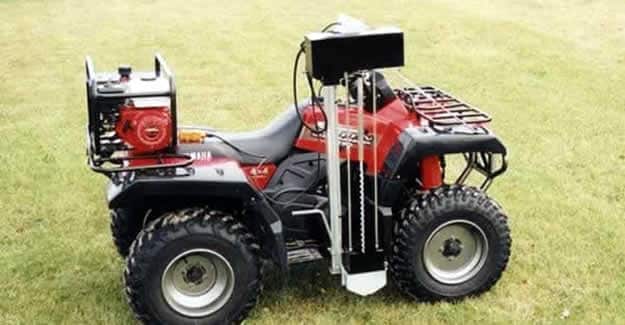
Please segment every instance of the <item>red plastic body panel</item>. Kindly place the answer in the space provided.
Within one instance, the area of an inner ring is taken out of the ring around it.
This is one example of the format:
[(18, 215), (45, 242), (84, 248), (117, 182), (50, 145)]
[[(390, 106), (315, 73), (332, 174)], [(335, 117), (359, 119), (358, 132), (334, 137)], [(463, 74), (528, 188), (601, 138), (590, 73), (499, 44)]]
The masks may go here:
[[(371, 174), (375, 171), (380, 172), (386, 157), (393, 145), (398, 141), (398, 137), (404, 129), (410, 126), (419, 125), (419, 118), (415, 113), (407, 110), (401, 100), (396, 99), (385, 106), (376, 113), (377, 126), (375, 126), (376, 136), (373, 136), (374, 130), (374, 118), (372, 113), (364, 111), (364, 118), (365, 140), (372, 140), (364, 145), (364, 158), (367, 169), (367, 173)], [(347, 159), (348, 154), (346, 148), (347, 138), (355, 139), (358, 123), (358, 109), (350, 106), (347, 110), (339, 108), (338, 119), (341, 130), (339, 136), (341, 143), (340, 158)], [(325, 135), (315, 135), (303, 127), (300, 136), (296, 141), (295, 146), (300, 149), (325, 153)], [(314, 114), (311, 106), (304, 111), (304, 119), (308, 125), (313, 125), (317, 121), (323, 121), (323, 116), (317, 108)], [(349, 158), (354, 161), (358, 159), (358, 147), (353, 141)], [(377, 141), (377, 165), (374, 161), (373, 141)]]
[[(382, 170), (386, 157), (393, 146), (398, 140), (400, 134), (405, 128), (421, 125), (421, 118), (415, 113), (408, 110), (400, 99), (396, 99), (385, 106), (376, 113), (375, 120), (372, 113), (364, 111), (364, 126), (366, 143), (364, 147), (364, 160), (367, 167), (367, 173), (371, 175)], [(347, 159), (348, 155), (346, 148), (347, 139), (355, 139), (358, 125), (358, 109), (350, 106), (347, 110), (339, 108), (338, 119), (340, 129), (339, 136), (341, 140), (340, 159)], [(424, 189), (429, 189), (441, 186), (443, 181), (439, 157), (435, 156), (427, 156), (420, 163), (419, 171)], [(325, 153), (325, 136), (314, 135), (304, 127), (299, 137), (296, 141), (295, 146), (300, 149)], [(304, 112), (304, 119), (308, 125), (314, 125), (318, 121), (323, 121), (323, 117), (320, 111), (308, 107)], [(349, 156), (349, 160), (358, 161), (358, 146), (353, 142)], [(377, 148), (377, 162), (374, 156), (374, 148)], [(373, 146), (375, 140), (378, 146)], [(374, 120), (377, 124), (374, 128)]]

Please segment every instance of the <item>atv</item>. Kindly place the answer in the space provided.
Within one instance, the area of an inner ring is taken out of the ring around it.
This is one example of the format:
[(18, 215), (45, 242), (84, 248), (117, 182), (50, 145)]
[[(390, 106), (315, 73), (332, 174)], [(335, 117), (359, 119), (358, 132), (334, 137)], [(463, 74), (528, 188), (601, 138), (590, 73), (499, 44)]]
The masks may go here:
[[(332, 274), (340, 275), (343, 286), (359, 295), (370, 295), (386, 285), (387, 275), (401, 292), (418, 301), (454, 300), (483, 293), (498, 281), (508, 262), (511, 240), (505, 211), (485, 193), (493, 180), (507, 169), (505, 146), (487, 127), (490, 115), (434, 86), (418, 86), (406, 79), (401, 87), (392, 88), (384, 70), (404, 65), (402, 31), (391, 28), (372, 28), (344, 18), (318, 33), (308, 34), (300, 46), (293, 70), (294, 103), (266, 127), (255, 131), (238, 133), (224, 132), (207, 127), (177, 125), (176, 89), (173, 74), (161, 55), (155, 55), (153, 72), (136, 72), (129, 66), (120, 66), (117, 72), (96, 73), (91, 58), (85, 60), (88, 110), (87, 153), (90, 168), (109, 177), (106, 197), (111, 216), (111, 232), (119, 254), (125, 257), (125, 293), (137, 319), (149, 324), (221, 324), (241, 322), (255, 305), (261, 291), (265, 260), (274, 264), (277, 271), (286, 276), (290, 265), (313, 261), (326, 261)], [(306, 100), (297, 99), (300, 56), (306, 56), (306, 79), (312, 96)], [(483, 179), (478, 187), (466, 185), (475, 170)], [(315, 83), (320, 83), (322, 94), (317, 94)], [(460, 158), (455, 165), (448, 162), (452, 157)]]

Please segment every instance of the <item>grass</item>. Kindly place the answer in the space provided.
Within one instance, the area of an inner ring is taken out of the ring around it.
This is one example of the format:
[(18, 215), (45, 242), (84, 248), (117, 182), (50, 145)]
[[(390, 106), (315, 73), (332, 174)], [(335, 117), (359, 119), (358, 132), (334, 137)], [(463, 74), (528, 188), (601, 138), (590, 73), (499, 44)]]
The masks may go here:
[(104, 178), (89, 171), (85, 164), (83, 132), (86, 120), (82, 59), (85, 54), (93, 54), (98, 70), (111, 69), (121, 62), (148, 68), (153, 51), (161, 50), (177, 73), (180, 114), (183, 123), (206, 124), (221, 128), (242, 129), (260, 127), (291, 102), (290, 69), (297, 45), (305, 32), (318, 29), (343, 11), (375, 24), (399, 24), (406, 33), (407, 64), (403, 72), (419, 83), (433, 83), (491, 112), (495, 119), (493, 126), (509, 147), (510, 169), (489, 192), (507, 209), (513, 234), (513, 253), (508, 270), (495, 288), (483, 296), (456, 304), (410, 303), (391, 288), (366, 299), (349, 294), (324, 269), (295, 269), (287, 289), (277, 290), (272, 283), (247, 323), (254, 324), (399, 324), (483, 322), (490, 323), (625, 322), (625, 218), (625, 3), (617, 0), (491, 1), (382, 1), (366, 4), (361, 1), (200, 1), (68, 1), (0, 0), (0, 287), (0, 324), (113, 324), (134, 323), (122, 293), (122, 264), (111, 244), (103, 192)]

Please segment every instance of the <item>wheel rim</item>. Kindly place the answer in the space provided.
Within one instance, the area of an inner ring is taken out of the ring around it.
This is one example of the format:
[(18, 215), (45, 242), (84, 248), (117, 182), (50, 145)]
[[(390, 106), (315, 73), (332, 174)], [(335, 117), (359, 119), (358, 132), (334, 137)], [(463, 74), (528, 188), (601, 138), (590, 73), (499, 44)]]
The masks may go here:
[(163, 297), (170, 307), (182, 315), (189, 317), (201, 317), (209, 315), (220, 309), (230, 298), (233, 291), (235, 279), (234, 273), (230, 264), (223, 256), (209, 249), (193, 249), (180, 254), (168, 264), (162, 276), (161, 285)]
[(470, 279), (478, 273), (485, 263), (488, 252), (488, 243), (484, 231), (474, 223), (467, 220), (458, 219), (446, 222), (437, 227), (430, 235), (425, 244), (423, 252), (423, 259), (426, 270), (435, 280), (445, 284), (456, 284), (464, 282)]

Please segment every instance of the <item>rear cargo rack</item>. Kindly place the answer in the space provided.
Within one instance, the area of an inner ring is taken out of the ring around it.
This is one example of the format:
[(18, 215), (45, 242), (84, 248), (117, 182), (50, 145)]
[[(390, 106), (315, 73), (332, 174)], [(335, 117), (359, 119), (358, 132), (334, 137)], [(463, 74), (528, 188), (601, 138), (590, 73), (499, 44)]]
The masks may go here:
[(461, 125), (478, 125), (490, 122), (491, 118), (488, 114), (473, 106), (454, 97), (448, 93), (432, 86), (425, 86), (419, 87), (415, 86), (400, 89), (396, 89), (397, 96), (403, 101), (406, 108), (413, 111), (422, 118), (429, 122), (432, 127), (441, 126), (445, 127)]

